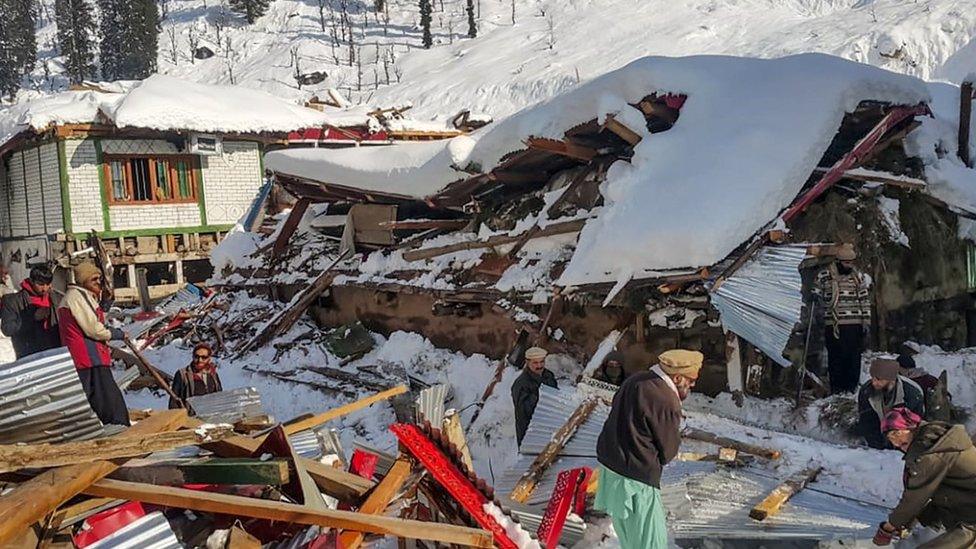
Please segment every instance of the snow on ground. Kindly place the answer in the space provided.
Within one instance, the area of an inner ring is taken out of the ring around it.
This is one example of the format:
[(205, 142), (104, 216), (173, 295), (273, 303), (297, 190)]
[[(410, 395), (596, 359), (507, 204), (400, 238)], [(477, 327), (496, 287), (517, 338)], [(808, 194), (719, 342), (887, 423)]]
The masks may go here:
[(10, 339), (4, 336), (0, 335), (0, 364), (12, 362), (15, 360), (15, 356), (11, 341)]

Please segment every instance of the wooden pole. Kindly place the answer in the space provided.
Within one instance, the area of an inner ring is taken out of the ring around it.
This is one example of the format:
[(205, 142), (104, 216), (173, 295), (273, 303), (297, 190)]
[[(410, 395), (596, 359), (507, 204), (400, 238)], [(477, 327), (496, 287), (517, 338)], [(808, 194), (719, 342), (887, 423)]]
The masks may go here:
[(86, 441), (59, 443), (0, 445), (0, 472), (8, 472), (26, 468), (55, 467), (135, 456), (218, 440), (234, 434), (230, 426), (217, 426), (202, 433), (186, 430), (170, 432), (153, 433), (137, 436), (125, 434)]
[(525, 503), (534, 490), (541, 477), (556, 459), (566, 443), (570, 440), (577, 430), (589, 417), (598, 404), (597, 399), (588, 399), (582, 403), (556, 432), (550, 441), (532, 463), (528, 471), (524, 473), (512, 491), (510, 498), (520, 503)]
[[(497, 235), (484, 240), (470, 241), (429, 248), (408, 251), (403, 254), (404, 261), (414, 261), (431, 258), (459, 251), (494, 247), (517, 242), (524, 237), (524, 233), (516, 236), (504, 235)], [(532, 234), (530, 238), (537, 238), (577, 232), (581, 230), (585, 224), (586, 218), (556, 223), (539, 229)]]
[(689, 427), (682, 431), (682, 437), (711, 443), (723, 447), (731, 448), (746, 453), (774, 460), (781, 458), (781, 451), (763, 447), (724, 437), (705, 431)]
[[(411, 467), (409, 460), (402, 457), (396, 460), (388, 473), (370, 494), (366, 500), (358, 509), (359, 513), (370, 515), (378, 515), (382, 513), (400, 490), (410, 473)], [(357, 549), (362, 543), (365, 536), (362, 532), (354, 531), (345, 531), (340, 534), (338, 547), (345, 549)]]
[[(10, 492), (0, 497), (0, 546), (4, 546), (21, 532), (40, 520), (60, 505), (118, 468), (118, 464), (111, 461), (97, 461), (92, 463), (72, 465), (48, 470), (19, 485)], [(167, 410), (155, 414), (124, 431), (127, 436), (139, 436), (153, 433), (176, 430), (186, 422), (187, 418), (185, 410)]]
[(958, 153), (959, 157), (964, 164), (969, 167), (973, 167), (972, 161), (969, 150), (970, 140), (969, 142), (973, 98), (974, 90), (972, 81), (967, 81), (962, 83), (960, 90), (960, 108), (958, 138)]
[(819, 465), (804, 470), (791, 477), (775, 488), (758, 504), (750, 512), (750, 518), (761, 521), (778, 513), (791, 497), (805, 488), (808, 483), (813, 482), (822, 469)]
[(442, 423), (442, 434), (447, 437), (447, 440), (457, 448), (460, 453), (462, 462), (469, 470), (474, 471), (473, 463), (463, 428), (461, 424), (460, 415), (457, 411), (452, 409), (445, 413)]
[(491, 533), (479, 529), (443, 524), (370, 515), (365, 513), (326, 509), (318, 510), (296, 504), (180, 488), (156, 486), (106, 479), (84, 489), (87, 494), (98, 497), (110, 497), (190, 510), (279, 521), (298, 524), (317, 525), (340, 529), (415, 539), (424, 539), (443, 543), (485, 548), (493, 547)]
[(322, 413), (292, 423), (288, 425), (284, 426), (285, 433), (289, 435), (308, 429), (313, 428), (332, 420), (349, 414), (362, 409), (366, 408), (375, 403), (383, 401), (407, 392), (409, 388), (405, 385), (400, 385), (359, 400)]
[(166, 381), (161, 374), (145, 357), (134, 342), (129, 337), (125, 337), (125, 342), (144, 369), (154, 380), (160, 388), (164, 390), (173, 400), (183, 408), (190, 410), (189, 405), (175, 393), (171, 386)]

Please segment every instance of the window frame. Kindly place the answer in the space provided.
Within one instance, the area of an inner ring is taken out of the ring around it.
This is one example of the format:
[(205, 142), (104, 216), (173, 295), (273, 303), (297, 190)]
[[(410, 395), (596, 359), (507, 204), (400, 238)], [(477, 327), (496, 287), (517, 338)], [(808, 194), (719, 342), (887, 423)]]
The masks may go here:
[[(109, 206), (148, 206), (162, 204), (198, 204), (200, 195), (197, 175), (198, 159), (195, 155), (181, 154), (103, 154), (101, 168), (107, 201)], [(134, 183), (130, 160), (143, 159), (147, 160), (147, 174), (149, 178), (149, 187), (152, 200), (134, 200)], [(115, 196), (112, 174), (112, 162), (123, 162), (122, 167), (126, 193), (130, 198), (126, 200), (119, 200)], [(166, 162), (169, 179), (169, 191), (172, 198), (157, 198), (158, 187), (157, 168), (159, 162)], [(180, 198), (179, 172), (176, 168), (177, 163), (182, 161), (187, 163), (187, 175), (191, 197)]]

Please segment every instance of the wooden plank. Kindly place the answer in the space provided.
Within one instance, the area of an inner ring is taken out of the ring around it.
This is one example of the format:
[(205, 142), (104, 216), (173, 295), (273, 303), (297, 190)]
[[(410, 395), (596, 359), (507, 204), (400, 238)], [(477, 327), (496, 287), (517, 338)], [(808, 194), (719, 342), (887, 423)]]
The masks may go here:
[(442, 433), (447, 439), (452, 444), (457, 448), (461, 455), (461, 459), (463, 463), (470, 471), (474, 471), (473, 461), (470, 454), (470, 450), (466, 441), (466, 437), (460, 421), (460, 415), (457, 411), (452, 409), (445, 413), (442, 424)]
[(969, 148), (971, 118), (974, 93), (974, 83), (971, 81), (964, 81), (960, 87), (960, 107), (958, 137), (958, 155), (960, 159), (966, 166), (971, 167), (973, 166)]
[(486, 548), (492, 547), (492, 538), (490, 533), (479, 529), (377, 516), (354, 512), (327, 509), (317, 510), (295, 504), (209, 492), (203, 492), (174, 487), (163, 487), (105, 479), (86, 488), (85, 493), (98, 497), (113, 497), (164, 506), (206, 512), (310, 525), (317, 525), (340, 529), (457, 544)]
[[(901, 176), (885, 172), (879, 172), (871, 170), (851, 170), (844, 172), (843, 178), (860, 181), (881, 183), (911, 190), (919, 190), (926, 187), (926, 182), (920, 179)], [(817, 167), (814, 171), (817, 173), (826, 173), (830, 168)]]
[(180, 485), (196, 483), (246, 485), (246, 484), (280, 486), (289, 483), (289, 470), (288, 461), (283, 459), (265, 460), (253, 458), (209, 458), (202, 460), (183, 460), (143, 465), (132, 465), (121, 468), (108, 477), (118, 480), (159, 485)]
[(292, 423), (284, 427), (285, 433), (291, 435), (304, 430), (313, 428), (332, 420), (349, 414), (367, 407), (375, 403), (380, 402), (407, 392), (409, 388), (405, 385), (400, 385), (370, 396), (325, 412)]
[(777, 514), (789, 499), (802, 490), (811, 482), (815, 480), (822, 469), (821, 465), (803, 470), (791, 477), (775, 488), (758, 504), (750, 512), (750, 518), (760, 521)]
[[(374, 486), (373, 482), (358, 476), (306, 458), (298, 459), (319, 488), (326, 493), (343, 501), (350, 502), (357, 501), (363, 496)], [(236, 436), (203, 445), (203, 447), (222, 457), (250, 457), (259, 448), (261, 441), (253, 438), (242, 436)], [(189, 428), (196, 428), (204, 423), (198, 419), (189, 418), (186, 423)]]
[[(516, 242), (522, 238), (522, 234), (513, 236), (507, 235), (497, 235), (485, 240), (462, 242), (443, 246), (406, 251), (402, 257), (407, 261), (414, 261), (431, 258), (459, 251), (470, 250), (493, 247)], [(586, 219), (575, 220), (551, 224), (537, 231), (532, 237), (537, 238), (579, 232), (585, 224)]]
[(603, 127), (609, 130), (634, 147), (642, 140), (642, 136), (635, 132), (622, 123), (616, 120), (613, 115), (607, 115)]
[(464, 219), (426, 219), (422, 220), (404, 220), (385, 222), (380, 222), (378, 226), (393, 230), (411, 230), (434, 229), (443, 229), (456, 230), (461, 229), (468, 225), (471, 221)]
[(312, 201), (308, 198), (303, 197), (298, 200), (289, 213), (283, 225), (281, 230), (274, 243), (272, 250), (272, 258), (279, 259), (285, 250), (289, 241), (297, 228), (299, 223), (307, 210)]
[[(93, 483), (103, 478), (118, 468), (118, 464), (110, 461), (97, 461), (92, 463), (73, 465), (50, 469), (19, 485), (10, 492), (0, 497), (0, 546), (8, 542), (31, 525), (40, 520), (64, 502), (78, 494)], [(176, 430), (187, 421), (186, 410), (167, 410), (155, 414), (124, 431), (129, 436), (139, 436), (153, 433)]]
[(564, 141), (545, 138), (533, 137), (529, 137), (525, 142), (530, 149), (535, 149), (567, 157), (585, 162), (589, 162), (599, 154), (597, 150), (590, 147)]
[(682, 431), (682, 437), (711, 443), (723, 447), (731, 448), (745, 453), (775, 460), (781, 457), (780, 451), (724, 437), (705, 431), (689, 427)]
[(233, 435), (232, 429), (227, 426), (215, 426), (201, 433), (187, 430), (157, 433), (135, 436), (125, 434), (86, 441), (58, 443), (0, 445), (0, 472), (14, 471), (26, 468), (54, 467), (136, 456), (217, 440)]
[(525, 503), (534, 490), (541, 477), (557, 458), (562, 449), (575, 433), (581, 424), (587, 420), (598, 404), (598, 399), (588, 399), (582, 403), (556, 432), (550, 441), (535, 459), (526, 473), (524, 473), (512, 491), (510, 498), (520, 503)]
[[(366, 500), (359, 508), (358, 512), (369, 515), (380, 515), (386, 508), (402, 487), (411, 471), (410, 461), (402, 457), (396, 460), (387, 474), (371, 493)], [(362, 532), (350, 531), (345, 531), (340, 534), (338, 547), (345, 549), (357, 549), (362, 543), (365, 536)]]

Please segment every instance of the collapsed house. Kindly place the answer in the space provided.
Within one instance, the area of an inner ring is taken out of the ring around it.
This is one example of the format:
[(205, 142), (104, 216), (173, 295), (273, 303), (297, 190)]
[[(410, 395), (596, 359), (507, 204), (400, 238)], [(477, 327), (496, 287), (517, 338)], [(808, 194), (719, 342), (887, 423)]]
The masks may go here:
[(957, 157), (957, 116), (945, 99), (959, 91), (827, 56), (804, 55), (772, 60), (708, 57), (643, 59), (477, 132), (445, 141), (366, 149), (274, 151), (264, 161), (276, 185), (298, 200), (270, 242), (251, 245), (252, 257), (222, 263), (217, 285), (288, 295), (314, 279), (315, 298), (297, 300), (327, 327), (361, 321), (377, 332), (401, 330), (423, 333), (438, 345), (495, 357), (506, 355), (522, 330), (551, 349), (596, 362), (614, 345), (626, 354), (629, 369), (639, 369), (670, 347), (692, 347), (707, 354), (704, 390), (759, 388), (763, 371), (778, 379), (781, 368), (747, 368), (753, 365), (793, 365), (803, 355), (810, 278), (843, 246), (855, 247), (858, 268), (873, 279), (872, 349), (890, 348), (907, 338), (954, 348), (972, 342), (972, 219), (976, 218), (976, 174)]

